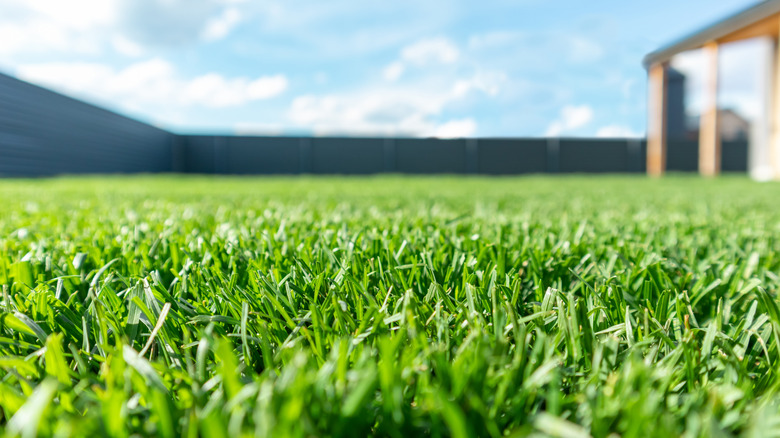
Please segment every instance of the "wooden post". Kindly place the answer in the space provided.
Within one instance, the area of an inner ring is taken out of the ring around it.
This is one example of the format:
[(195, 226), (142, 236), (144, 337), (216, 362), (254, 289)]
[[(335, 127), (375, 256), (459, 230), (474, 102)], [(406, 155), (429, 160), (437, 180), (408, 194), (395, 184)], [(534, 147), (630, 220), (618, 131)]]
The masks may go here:
[(769, 118), (770, 132), (770, 139), (768, 155), (769, 161), (769, 165), (773, 179), (780, 180), (780, 41), (775, 37), (772, 64), (772, 72), (770, 96), (771, 104), (771, 109)]
[(702, 49), (705, 55), (706, 75), (704, 95), (704, 103), (700, 117), (699, 144), (699, 173), (704, 176), (715, 176), (720, 173), (721, 161), (721, 147), (718, 117), (718, 106), (717, 102), (718, 86), (718, 43), (712, 42), (706, 44)]
[(666, 169), (667, 127), (667, 120), (666, 108), (668, 77), (666, 63), (658, 63), (650, 66), (648, 74), (648, 114), (647, 137), (647, 157), (646, 164), (647, 174), (651, 176), (662, 176)]

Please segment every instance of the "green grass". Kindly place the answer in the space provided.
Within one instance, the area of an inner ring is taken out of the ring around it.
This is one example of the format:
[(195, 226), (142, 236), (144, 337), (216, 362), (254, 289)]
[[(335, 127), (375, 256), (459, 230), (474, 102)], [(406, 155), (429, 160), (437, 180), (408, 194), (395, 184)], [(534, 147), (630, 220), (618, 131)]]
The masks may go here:
[(780, 312), (777, 301), (780, 267), (780, 186), (731, 177), (714, 180), (674, 177), (658, 180), (625, 177), (501, 178), (414, 178), (270, 179), (154, 177), (116, 177), (0, 181), (0, 429), (5, 435), (40, 436), (364, 436), (498, 437), (502, 436), (615, 437), (780, 436)]

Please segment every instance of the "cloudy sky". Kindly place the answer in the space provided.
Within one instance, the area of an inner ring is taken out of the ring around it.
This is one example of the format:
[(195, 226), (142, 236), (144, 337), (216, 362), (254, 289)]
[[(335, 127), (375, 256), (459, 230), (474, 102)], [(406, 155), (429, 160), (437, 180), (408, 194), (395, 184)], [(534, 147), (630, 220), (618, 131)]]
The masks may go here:
[[(747, 0), (556, 0), (484, 0), (480, 1), (408, 0), (249, 1), (225, 0), (0, 0), (0, 71), (72, 95), (179, 132), (208, 132), (266, 134), (461, 136), (621, 136), (645, 134), (645, 73), (640, 62), (645, 53), (755, 2)], [(726, 102), (750, 111), (753, 80), (744, 70), (749, 60), (723, 73)], [(724, 56), (738, 61), (753, 53), (749, 47)], [(676, 62), (682, 68), (697, 69), (695, 55)]]

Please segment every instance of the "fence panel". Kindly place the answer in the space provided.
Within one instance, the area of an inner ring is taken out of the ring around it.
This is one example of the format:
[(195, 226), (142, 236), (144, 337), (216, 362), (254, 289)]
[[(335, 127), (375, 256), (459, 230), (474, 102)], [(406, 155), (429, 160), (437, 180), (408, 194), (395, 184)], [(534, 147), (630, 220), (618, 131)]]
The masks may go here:
[(385, 143), (383, 138), (329, 138), (321, 137), (312, 139), (311, 164), (311, 173), (320, 174), (372, 174), (384, 172), (385, 167)]
[(174, 135), (163, 130), (98, 107), (19, 80), (0, 73), (0, 175), (21, 176), (53, 175), (63, 173), (105, 173), (160, 172), (171, 171), (173, 139)]
[(632, 161), (629, 155), (629, 143), (624, 139), (559, 139), (559, 166), (560, 172), (571, 173), (620, 173), (632, 171)]
[(676, 172), (696, 172), (698, 169), (698, 141), (694, 140), (667, 140), (667, 152), (666, 157), (667, 171)]
[(543, 139), (477, 139), (477, 160), (479, 173), (486, 174), (506, 175), (532, 173), (544, 173), (547, 168), (547, 141)]
[(292, 137), (227, 137), (227, 168), (226, 173), (235, 174), (294, 174), (300, 171), (300, 139)]
[(424, 174), (451, 173), (465, 173), (467, 169), (466, 162), (466, 140), (421, 139), (404, 138), (395, 140), (396, 171), (401, 173)]
[(215, 153), (216, 155), (214, 136), (187, 136), (184, 144), (185, 154), (184, 167), (186, 173), (207, 174), (212, 174), (216, 172), (215, 161)]
[(738, 141), (726, 141), (722, 142), (722, 159), (721, 164), (723, 172), (747, 172), (748, 168), (748, 143), (745, 139)]

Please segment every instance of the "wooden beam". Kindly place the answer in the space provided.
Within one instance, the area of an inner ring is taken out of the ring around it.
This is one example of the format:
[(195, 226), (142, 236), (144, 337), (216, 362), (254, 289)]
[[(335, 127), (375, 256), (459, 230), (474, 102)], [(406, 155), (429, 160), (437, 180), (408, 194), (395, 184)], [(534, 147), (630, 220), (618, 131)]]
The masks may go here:
[(670, 61), (674, 56), (682, 52), (700, 48), (713, 41), (722, 42), (749, 38), (761, 35), (771, 31), (772, 24), (764, 21), (769, 18), (780, 14), (780, 1), (776, 0), (758, 1), (751, 7), (718, 22), (672, 44), (655, 51), (645, 56), (643, 63), (647, 69), (652, 64)]
[(752, 38), (764, 36), (776, 36), (778, 33), (780, 22), (778, 18), (780, 15), (776, 14), (775, 15), (769, 16), (761, 20), (739, 29), (729, 34), (717, 38), (718, 43), (722, 44), (725, 43), (739, 41)]
[(651, 176), (662, 176), (666, 170), (667, 126), (667, 115), (666, 111), (667, 103), (667, 88), (668, 84), (667, 63), (660, 63), (649, 66), (648, 75), (648, 113), (647, 136), (647, 157), (646, 164), (647, 174)]
[(720, 173), (721, 155), (720, 135), (719, 131), (717, 98), (718, 92), (718, 44), (714, 42), (704, 46), (703, 51), (705, 56), (706, 76), (704, 94), (704, 103), (700, 117), (699, 144), (699, 173), (704, 176), (715, 176)]

